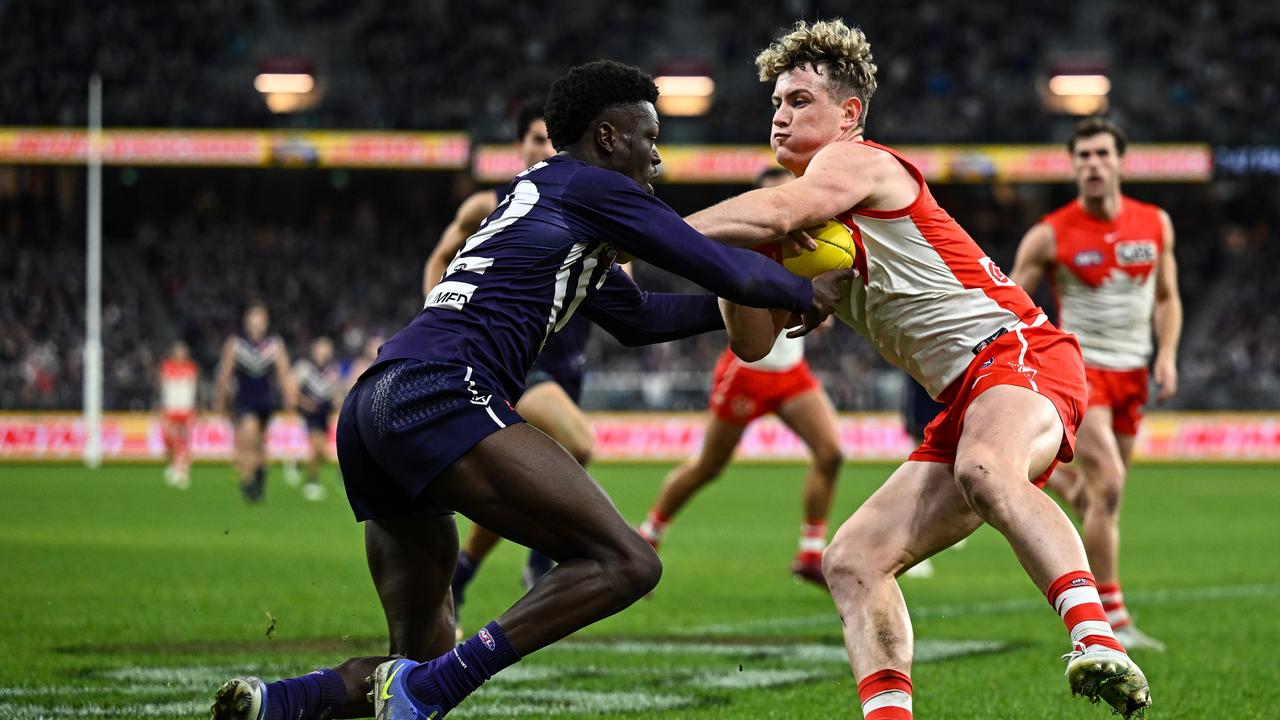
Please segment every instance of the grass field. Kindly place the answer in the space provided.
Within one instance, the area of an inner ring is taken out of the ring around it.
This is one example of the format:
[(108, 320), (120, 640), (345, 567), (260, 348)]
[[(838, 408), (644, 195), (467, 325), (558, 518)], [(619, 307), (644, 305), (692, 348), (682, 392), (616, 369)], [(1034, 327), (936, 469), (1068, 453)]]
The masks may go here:
[[(385, 625), (364, 564), (361, 534), (338, 491), (323, 503), (306, 503), (273, 472), (265, 505), (247, 508), (235, 493), (226, 467), (199, 466), (186, 493), (163, 486), (157, 466), (114, 466), (93, 473), (74, 466), (0, 466), (0, 718), (205, 718), (212, 691), (228, 675), (251, 671), (271, 678), (333, 663), (350, 655), (381, 653)], [(812, 587), (794, 584), (787, 572), (798, 530), (800, 470), (791, 466), (737, 466), (674, 523), (664, 550), (665, 576), (654, 597), (508, 670), (456, 712), (457, 717), (497, 717), (848, 718), (860, 717), (831, 601)], [(1280, 467), (1142, 466), (1133, 473), (1124, 523), (1126, 594), (1144, 629), (1169, 643), (1169, 653), (1137, 655), (1152, 683), (1155, 705), (1147, 718), (1280, 718), (1280, 616)], [(962, 549), (941, 554), (933, 579), (903, 580), (917, 630), (916, 715), (920, 718), (1102, 718), (1108, 711), (1069, 697), (1058, 656), (1068, 649), (1063, 626), (1019, 569), (1000, 536), (984, 528)], [(500, 612), (518, 593), (519, 548), (501, 546), (472, 587), (462, 621), (473, 628)], [(610, 465), (595, 470), (626, 516), (641, 518), (666, 467)], [(887, 466), (851, 465), (844, 474), (836, 515), (842, 519), (888, 474)]]

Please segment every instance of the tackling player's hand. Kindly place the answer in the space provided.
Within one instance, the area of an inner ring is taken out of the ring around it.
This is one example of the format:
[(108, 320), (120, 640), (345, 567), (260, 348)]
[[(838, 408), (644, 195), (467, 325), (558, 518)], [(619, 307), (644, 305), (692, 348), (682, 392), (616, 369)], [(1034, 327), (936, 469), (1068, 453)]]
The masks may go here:
[(782, 246), (783, 254), (790, 255), (799, 255), (803, 252), (808, 251), (818, 250), (818, 241), (811, 237), (809, 237), (809, 233), (805, 231), (792, 231), (777, 239)]
[(1176, 393), (1178, 384), (1178, 374), (1175, 362), (1171, 359), (1165, 359), (1157, 358), (1154, 368), (1154, 378), (1158, 387), (1157, 402), (1162, 403), (1166, 401)]
[(834, 312), (843, 293), (843, 286), (854, 278), (854, 269), (842, 269), (825, 272), (812, 279), (813, 297), (812, 306), (804, 313), (802, 326), (788, 333), (788, 337), (793, 338), (800, 337), (807, 334), (820, 325)]
[(818, 246), (817, 241), (812, 238), (805, 230), (796, 230), (781, 237), (778, 241), (784, 252), (784, 256), (795, 256), (800, 254), (805, 251), (812, 251), (817, 250)]

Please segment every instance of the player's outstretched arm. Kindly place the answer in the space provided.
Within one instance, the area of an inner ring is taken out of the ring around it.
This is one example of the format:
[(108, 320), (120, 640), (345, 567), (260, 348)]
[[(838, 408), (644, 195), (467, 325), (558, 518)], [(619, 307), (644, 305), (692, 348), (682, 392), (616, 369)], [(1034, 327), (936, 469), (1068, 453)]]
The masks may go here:
[[(827, 146), (814, 157), (804, 175), (779, 186), (757, 189), (729, 199), (689, 216), (686, 221), (698, 231), (717, 241), (738, 247), (750, 247), (775, 240), (792, 232), (819, 225), (869, 200), (875, 199), (895, 171), (900, 175), (906, 172), (892, 155), (852, 142), (839, 142)], [(909, 205), (915, 195), (910, 191), (894, 188), (908, 195), (901, 206)]]
[(693, 281), (721, 297), (750, 307), (776, 308), (802, 313), (815, 306), (815, 298), (810, 280), (792, 274), (759, 253), (727, 247), (705, 237), (686, 224), (671, 208), (619, 172), (599, 170), (580, 173), (570, 184), (563, 197), (565, 217), (574, 233), (585, 242), (604, 240), (626, 253)]
[(1183, 324), (1183, 310), (1178, 287), (1177, 266), (1174, 251), (1175, 242), (1173, 226), (1167, 213), (1162, 210), (1160, 216), (1164, 234), (1164, 245), (1157, 270), (1155, 294), (1154, 324), (1157, 346), (1154, 368), (1155, 380), (1159, 388), (1156, 401), (1164, 402), (1176, 393), (1178, 384), (1177, 361), (1177, 351)]
[(654, 293), (642, 291), (621, 267), (615, 264), (610, 270), (601, 287), (584, 301), (581, 310), (585, 316), (604, 329), (626, 346), (636, 346), (665, 342), (723, 328), (716, 297), (710, 294), (686, 294)]
[(226, 411), (229, 404), (231, 389), (231, 381), (235, 359), (235, 345), (236, 341), (234, 337), (228, 337), (224, 342), (215, 378), (215, 395), (212, 408), (213, 412), (220, 414)]
[(454, 218), (445, 229), (435, 247), (432, 251), (424, 267), (423, 288), (424, 298), (438, 284), (445, 272), (448, 263), (462, 247), (466, 239), (476, 232), (487, 216), (491, 214), (497, 205), (496, 195), (490, 191), (482, 191), (473, 194), (459, 206)]
[(1053, 228), (1047, 223), (1042, 222), (1033, 226), (1020, 241), (1010, 278), (1028, 294), (1034, 294), (1042, 282), (1045, 275), (1054, 264), (1056, 253), (1056, 240)]

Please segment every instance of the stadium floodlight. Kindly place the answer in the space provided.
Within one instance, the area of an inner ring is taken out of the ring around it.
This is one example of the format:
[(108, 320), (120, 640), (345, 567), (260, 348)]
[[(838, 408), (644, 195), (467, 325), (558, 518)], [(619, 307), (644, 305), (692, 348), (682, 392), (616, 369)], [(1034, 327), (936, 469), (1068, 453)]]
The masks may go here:
[(254, 86), (257, 91), (264, 94), (280, 93), (307, 94), (315, 88), (315, 79), (310, 73), (261, 73), (254, 79)]
[(1060, 74), (1049, 78), (1049, 92), (1059, 96), (1108, 96), (1112, 84), (1107, 76), (1099, 74)]
[(1080, 71), (1073, 68), (1069, 71), (1060, 71), (1050, 76), (1045, 84), (1041, 86), (1042, 100), (1047, 108), (1054, 112), (1079, 116), (1098, 114), (1106, 110), (1108, 106), (1108, 96), (1111, 89), (1111, 82), (1107, 75), (1097, 72)]
[(315, 75), (306, 63), (278, 63), (264, 68), (254, 79), (254, 87), (261, 94), (266, 105), (271, 112), (279, 114), (304, 111), (313, 107), (319, 102), (321, 91)]
[(663, 75), (653, 79), (659, 90), (657, 109), (662, 115), (688, 117), (705, 115), (710, 110), (715, 88), (714, 79), (704, 75)]

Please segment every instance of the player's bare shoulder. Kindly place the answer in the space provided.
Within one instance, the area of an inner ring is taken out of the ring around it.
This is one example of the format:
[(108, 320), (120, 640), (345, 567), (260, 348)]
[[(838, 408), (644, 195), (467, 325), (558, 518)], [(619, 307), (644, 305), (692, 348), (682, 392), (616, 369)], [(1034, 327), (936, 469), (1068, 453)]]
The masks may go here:
[(830, 143), (816, 154), (806, 175), (815, 169), (840, 175), (844, 181), (861, 187), (859, 207), (880, 210), (897, 210), (911, 205), (920, 193), (921, 185), (903, 163), (891, 153), (874, 145), (856, 140), (849, 140)]
[(892, 170), (891, 166), (901, 166), (889, 153), (857, 140), (844, 140), (830, 143), (818, 151), (811, 162), (810, 168), (818, 167), (823, 168), (839, 167), (850, 172), (875, 175), (888, 175)]

